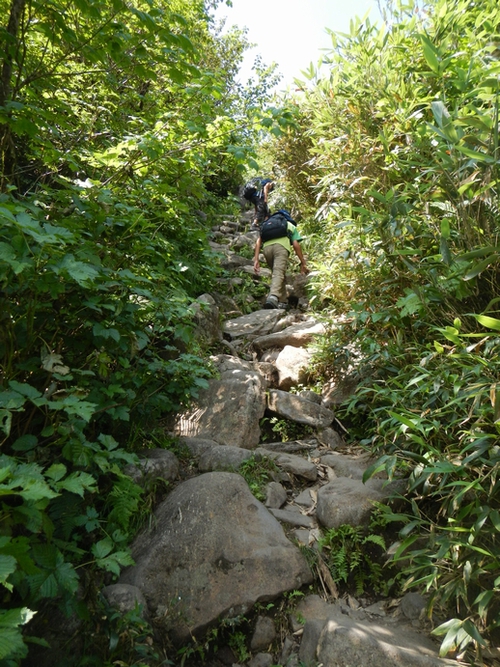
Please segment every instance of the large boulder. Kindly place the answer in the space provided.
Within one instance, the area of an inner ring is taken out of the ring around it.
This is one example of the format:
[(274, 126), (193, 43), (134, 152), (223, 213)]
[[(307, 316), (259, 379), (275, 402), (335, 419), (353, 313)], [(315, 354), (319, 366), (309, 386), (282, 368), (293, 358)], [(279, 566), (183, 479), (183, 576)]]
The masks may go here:
[(257, 336), (266, 335), (273, 331), (279, 319), (284, 316), (283, 311), (277, 310), (272, 310), (264, 311), (260, 310), (235, 318), (226, 320), (223, 324), (223, 331), (226, 336), (233, 340), (243, 337), (248, 338), (252, 338)]
[(257, 337), (253, 342), (253, 346), (258, 352), (262, 352), (267, 349), (277, 347), (283, 348), (287, 345), (295, 347), (303, 347), (314, 341), (316, 337), (324, 335), (326, 330), (324, 325), (312, 319), (294, 324), (281, 331)]
[(311, 353), (305, 348), (298, 348), (287, 344), (279, 354), (275, 362), (279, 375), (279, 389), (286, 391), (299, 384), (304, 384), (308, 378), (308, 374), (307, 370), (311, 360)]
[(340, 614), (328, 619), (320, 634), (316, 653), (317, 661), (325, 667), (351, 667), (355, 665), (366, 667), (440, 667), (458, 665), (455, 661), (439, 658), (437, 645), (427, 638), (407, 627), (398, 627), (357, 621)]
[(267, 383), (264, 377), (253, 367), (252, 363), (227, 355), (221, 355), (211, 358), (221, 377), (209, 380), (209, 388), (201, 391), (197, 401), (189, 410), (178, 416), (173, 432), (178, 436), (213, 440), (219, 444), (251, 449), (258, 445), (260, 437), (260, 420), (264, 415), (266, 403), (265, 391)]
[(318, 428), (326, 427), (331, 424), (335, 416), (333, 412), (329, 409), (293, 394), (279, 390), (270, 390), (268, 394), (267, 406), (270, 411), (280, 416), (300, 424), (309, 425)]
[(160, 448), (156, 448), (151, 450), (144, 450), (139, 453), (140, 459), (137, 465), (127, 465), (124, 472), (130, 476), (137, 485), (144, 486), (150, 481), (155, 479), (160, 478), (166, 481), (173, 481), (178, 477), (179, 471), (179, 461), (173, 452)]
[(346, 524), (355, 526), (360, 525), (367, 525), (375, 502), (386, 502), (391, 495), (397, 488), (399, 482), (392, 482), (386, 485), (382, 480), (370, 479), (364, 484), (361, 480), (344, 477), (339, 477), (318, 489), (317, 504), (317, 518), (322, 525), (327, 528), (337, 528), (341, 525)]
[(236, 473), (212, 472), (189, 480), (178, 486), (156, 510), (153, 531), (140, 534), (132, 545), (132, 556), (137, 564), (122, 573), (120, 581), (137, 587), (144, 593), (151, 614), (174, 642), (183, 642), (192, 635), (198, 636), (212, 624), (225, 617), (247, 613), (255, 603), (269, 601), (312, 581), (312, 574), (300, 550), (287, 539), (280, 524), (252, 494), (243, 478)]

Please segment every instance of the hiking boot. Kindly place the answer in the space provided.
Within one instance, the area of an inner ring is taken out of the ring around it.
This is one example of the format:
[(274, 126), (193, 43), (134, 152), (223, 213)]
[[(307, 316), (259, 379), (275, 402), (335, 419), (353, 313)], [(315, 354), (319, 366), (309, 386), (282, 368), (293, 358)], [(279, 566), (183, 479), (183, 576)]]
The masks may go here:
[(283, 302), (279, 302), (277, 308), (283, 310), (288, 310), (289, 307), (287, 303)]
[(266, 299), (266, 301), (263, 307), (265, 309), (275, 309), (279, 307), (278, 297), (271, 295)]

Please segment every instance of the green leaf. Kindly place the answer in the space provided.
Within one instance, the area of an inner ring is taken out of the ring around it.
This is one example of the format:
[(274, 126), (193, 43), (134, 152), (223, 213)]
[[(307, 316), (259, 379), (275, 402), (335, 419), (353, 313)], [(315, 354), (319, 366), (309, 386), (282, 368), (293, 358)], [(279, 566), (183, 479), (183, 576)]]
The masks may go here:
[(441, 221), (441, 235), (444, 239), (448, 240), (450, 237), (450, 224), (448, 219), (444, 217)]
[(9, 386), (16, 392), (26, 397), (31, 400), (38, 398), (42, 396), (41, 392), (36, 389), (30, 385), (26, 383), (21, 383), (12, 379), (9, 383)]
[(475, 599), (474, 604), (478, 604), (478, 612), (480, 617), (483, 619), (488, 611), (489, 605), (494, 596), (494, 591), (490, 590), (486, 591), (482, 591)]
[(112, 551), (113, 547), (113, 542), (108, 538), (106, 538), (92, 545), (91, 550), (96, 559), (103, 559)]
[(491, 510), (489, 515), (490, 519), (494, 526), (496, 530), (500, 532), (500, 514), (498, 510)]
[(66, 255), (57, 269), (57, 274), (62, 269), (66, 270), (71, 277), (80, 285), (84, 287), (94, 282), (100, 273), (91, 265), (75, 259), (73, 255)]
[[(1, 616), (0, 618), (0, 660), (8, 659), (23, 658), (28, 654), (28, 649), (23, 640), (22, 632), (16, 628), (8, 627), (3, 627)], [(19, 664), (17, 661), (11, 664)]]
[(417, 429), (417, 430), (421, 430), (419, 426), (415, 423), (417, 420), (414, 421), (400, 414), (390, 411), (389, 412), (390, 416), (400, 422), (404, 425), (405, 425), (412, 430)]
[(479, 151), (473, 150), (461, 144), (457, 144), (456, 147), (460, 152), (478, 162), (483, 162), (489, 164), (494, 164), (496, 160), (493, 156), (487, 154)]
[(472, 314), (479, 323), (488, 328), (496, 331), (500, 331), (500, 320), (492, 317), (481, 315), (476, 315)]
[(0, 584), (3, 584), (8, 590), (12, 590), (12, 585), (6, 583), (7, 579), (17, 568), (17, 561), (13, 556), (0, 553)]
[(482, 646), (487, 646), (486, 642), (470, 619), (466, 619), (463, 624), (463, 630), (477, 643)]
[(423, 46), (423, 51), (424, 57), (432, 71), (438, 74), (440, 70), (439, 57), (439, 53), (437, 49), (434, 45), (426, 35), (421, 34), (420, 36)]
[(51, 401), (47, 403), (48, 407), (54, 410), (64, 410), (70, 415), (75, 415), (80, 417), (87, 422), (90, 420), (96, 409), (96, 404), (85, 401), (75, 395), (71, 395), (64, 398), (62, 398), (56, 401)]
[(59, 480), (63, 478), (67, 471), (67, 469), (65, 465), (61, 463), (54, 463), (45, 473), (45, 475), (54, 482), (58, 482)]
[(96, 480), (91, 474), (79, 471), (70, 474), (69, 476), (61, 481), (57, 485), (57, 489), (64, 489), (70, 492), (84, 497), (85, 491), (93, 492), (97, 491)]
[(38, 440), (36, 436), (28, 434), (25, 434), (16, 440), (12, 445), (12, 449), (15, 451), (25, 452), (33, 449), (38, 445)]

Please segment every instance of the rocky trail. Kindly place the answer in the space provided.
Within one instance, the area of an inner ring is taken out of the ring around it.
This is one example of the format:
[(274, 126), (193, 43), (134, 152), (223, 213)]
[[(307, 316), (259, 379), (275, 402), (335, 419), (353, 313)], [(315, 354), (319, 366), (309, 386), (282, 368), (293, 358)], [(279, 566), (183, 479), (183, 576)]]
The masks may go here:
[[(424, 614), (424, 599), (416, 593), (382, 599), (370, 586), (370, 575), (367, 571), (362, 595), (340, 595), (326, 563), (327, 553), (318, 551), (318, 542), (327, 531), (344, 525), (367, 526), (375, 502), (387, 502), (393, 492), (404, 493), (405, 480), (388, 483), (380, 474), (363, 483), (363, 473), (372, 462), (367, 451), (345, 445), (343, 425), (335, 417), (335, 407), (353, 388), (353, 383), (323, 386), (321, 393), (307, 389), (311, 350), (317, 338), (326, 335), (325, 327), (309, 313), (304, 276), (294, 273), (290, 260), (290, 310), (264, 310), (260, 299), (246, 294), (252, 312), (244, 315), (228, 293), (238, 294), (253, 272), (251, 256), (256, 237), (245, 215), (240, 219), (225, 219), (212, 230), (212, 244), (229, 276), (219, 292), (200, 296), (196, 309), (197, 332), (204, 345), (224, 351), (209, 358), (217, 373), (192, 409), (178, 416), (170, 431), (178, 443), (178, 451), (145, 449), (140, 467), (128, 471), (140, 484), (159, 477), (169, 482), (167, 495), (156, 508), (150, 527), (137, 537), (131, 549), (136, 564), (123, 572), (118, 582), (102, 590), (110, 605), (124, 612), (139, 602), (173, 664), (246, 665), (250, 667), (321, 665), (325, 667), (436, 667), (458, 663), (438, 657), (439, 644), (431, 638)], [(252, 470), (260, 472), (262, 484), (259, 489), (249, 486)], [(255, 288), (268, 281), (269, 271), (263, 268)], [(284, 437), (291, 432), (300, 433), (300, 437)]]

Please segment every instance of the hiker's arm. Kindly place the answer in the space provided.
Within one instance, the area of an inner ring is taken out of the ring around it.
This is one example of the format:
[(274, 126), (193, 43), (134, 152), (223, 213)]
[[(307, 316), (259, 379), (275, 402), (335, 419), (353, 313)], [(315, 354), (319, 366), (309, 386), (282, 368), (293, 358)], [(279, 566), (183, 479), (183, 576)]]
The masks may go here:
[(304, 274), (308, 274), (309, 270), (306, 264), (302, 251), (301, 247), (298, 241), (293, 241), (293, 246), (295, 253), (299, 259), (300, 260), (301, 268), (301, 273)]
[(253, 261), (254, 268), (254, 272), (259, 274), (260, 268), (259, 256), (260, 252), (262, 243), (260, 236), (257, 240), (255, 247), (254, 256), (254, 263)]
[(264, 202), (267, 203), (268, 199), (268, 194), (271, 189), (272, 191), (272, 182), (268, 183), (267, 182), (263, 189), (263, 194)]

